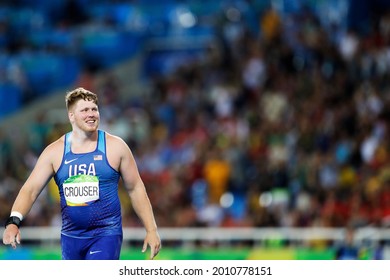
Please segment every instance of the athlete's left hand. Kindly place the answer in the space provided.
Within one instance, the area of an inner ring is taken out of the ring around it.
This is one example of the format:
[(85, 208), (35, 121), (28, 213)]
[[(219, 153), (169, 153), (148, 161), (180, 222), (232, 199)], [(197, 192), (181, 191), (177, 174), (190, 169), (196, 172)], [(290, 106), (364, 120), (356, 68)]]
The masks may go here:
[(148, 246), (148, 244), (151, 250), (150, 255), (150, 259), (154, 259), (154, 258), (159, 252), (161, 248), (161, 240), (157, 230), (153, 231), (147, 231), (146, 237), (145, 237), (142, 250), (143, 253), (146, 252)]

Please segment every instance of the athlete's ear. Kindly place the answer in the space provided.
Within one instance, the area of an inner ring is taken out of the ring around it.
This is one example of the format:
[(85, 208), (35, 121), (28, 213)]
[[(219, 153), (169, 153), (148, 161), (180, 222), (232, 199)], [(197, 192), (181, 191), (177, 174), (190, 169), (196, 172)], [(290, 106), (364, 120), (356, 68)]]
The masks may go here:
[(69, 110), (68, 113), (68, 117), (71, 123), (74, 119), (74, 112), (71, 110)]

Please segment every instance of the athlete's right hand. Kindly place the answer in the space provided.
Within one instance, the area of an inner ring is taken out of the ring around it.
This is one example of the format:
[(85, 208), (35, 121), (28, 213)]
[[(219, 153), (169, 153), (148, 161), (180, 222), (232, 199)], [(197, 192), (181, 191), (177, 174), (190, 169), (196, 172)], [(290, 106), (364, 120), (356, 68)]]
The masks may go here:
[(6, 245), (11, 245), (14, 249), (16, 248), (17, 244), (20, 244), (20, 232), (19, 228), (15, 225), (13, 224), (9, 224), (4, 231), (3, 236), (3, 243)]

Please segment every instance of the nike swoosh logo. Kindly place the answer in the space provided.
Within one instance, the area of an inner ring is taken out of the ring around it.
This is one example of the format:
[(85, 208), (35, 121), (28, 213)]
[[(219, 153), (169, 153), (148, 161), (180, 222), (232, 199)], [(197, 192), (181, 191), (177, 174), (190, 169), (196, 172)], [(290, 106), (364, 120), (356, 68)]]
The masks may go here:
[(90, 251), (89, 253), (90, 255), (95, 254), (101, 252), (103, 252), (99, 250), (97, 251)]
[(79, 158), (74, 158), (76, 159), (69, 160), (65, 160), (64, 164), (65, 162), (65, 166), (66, 165), (78, 159)]

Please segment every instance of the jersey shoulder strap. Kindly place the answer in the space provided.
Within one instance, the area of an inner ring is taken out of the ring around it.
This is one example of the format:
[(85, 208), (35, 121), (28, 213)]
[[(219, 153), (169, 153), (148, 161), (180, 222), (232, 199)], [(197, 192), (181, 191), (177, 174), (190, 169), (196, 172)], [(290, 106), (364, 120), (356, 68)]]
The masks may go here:
[(69, 132), (65, 134), (65, 146), (64, 153), (65, 155), (70, 152), (71, 148), (70, 139), (71, 132)]
[(105, 136), (106, 136), (104, 131), (100, 130), (98, 130), (98, 144), (97, 149), (104, 154), (106, 153), (106, 140)]

